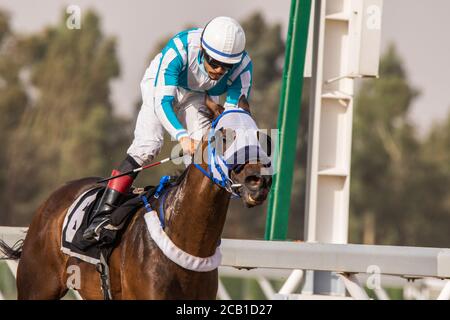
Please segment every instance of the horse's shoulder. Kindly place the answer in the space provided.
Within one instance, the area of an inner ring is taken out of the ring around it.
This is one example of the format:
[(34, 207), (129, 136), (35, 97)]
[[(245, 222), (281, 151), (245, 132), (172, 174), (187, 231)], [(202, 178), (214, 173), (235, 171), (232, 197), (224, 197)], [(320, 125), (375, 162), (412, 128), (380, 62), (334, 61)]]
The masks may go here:
[[(142, 234), (143, 231), (147, 229), (146, 224), (144, 217), (144, 215), (146, 212), (145, 208), (141, 207), (143, 208), (140, 208), (135, 212), (131, 218), (125, 231), (125, 233), (130, 233), (134, 234), (135, 238), (141, 238)], [(136, 234), (140, 234), (140, 235), (136, 237)]]

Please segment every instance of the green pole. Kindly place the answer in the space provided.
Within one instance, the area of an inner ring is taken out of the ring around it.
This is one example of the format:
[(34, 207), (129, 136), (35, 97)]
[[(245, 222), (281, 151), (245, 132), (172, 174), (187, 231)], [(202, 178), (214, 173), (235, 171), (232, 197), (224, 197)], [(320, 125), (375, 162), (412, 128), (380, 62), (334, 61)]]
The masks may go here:
[(300, 109), (303, 85), (303, 79), (308, 33), (311, 5), (312, 0), (291, 0), (290, 17), (286, 45), (285, 62), (284, 66), (282, 87), (278, 119), (278, 149), (277, 158), (274, 162), (276, 167), (276, 173), (274, 176), (272, 189), (269, 198), (269, 202), (267, 216), (265, 238), (267, 240), (286, 240), (289, 214), (296, 148), (297, 135), (300, 113)]

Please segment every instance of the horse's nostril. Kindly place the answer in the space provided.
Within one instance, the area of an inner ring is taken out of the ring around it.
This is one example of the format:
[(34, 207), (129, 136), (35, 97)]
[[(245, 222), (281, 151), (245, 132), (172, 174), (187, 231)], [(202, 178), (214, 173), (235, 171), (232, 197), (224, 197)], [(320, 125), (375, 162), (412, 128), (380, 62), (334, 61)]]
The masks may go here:
[(251, 190), (256, 190), (261, 188), (262, 185), (263, 187), (264, 182), (264, 178), (258, 175), (253, 175), (245, 178), (245, 185)]

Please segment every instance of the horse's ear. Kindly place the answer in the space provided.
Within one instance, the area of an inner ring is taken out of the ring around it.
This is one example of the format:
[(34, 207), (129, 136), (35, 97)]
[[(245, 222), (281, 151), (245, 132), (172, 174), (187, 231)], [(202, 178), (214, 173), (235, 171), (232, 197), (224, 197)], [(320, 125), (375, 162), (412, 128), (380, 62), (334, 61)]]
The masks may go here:
[(251, 113), (250, 106), (246, 97), (244, 96), (246, 95), (242, 95), (239, 100), (238, 104), (238, 108), (239, 107), (250, 113)]

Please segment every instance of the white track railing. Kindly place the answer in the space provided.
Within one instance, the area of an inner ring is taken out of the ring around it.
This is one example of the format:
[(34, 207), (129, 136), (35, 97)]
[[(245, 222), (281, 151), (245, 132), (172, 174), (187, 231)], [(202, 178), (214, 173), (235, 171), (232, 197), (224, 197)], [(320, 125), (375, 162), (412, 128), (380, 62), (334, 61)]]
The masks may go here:
[[(363, 286), (356, 275), (368, 275), (367, 283), (378, 299), (388, 299), (388, 296), (382, 287), (382, 276), (394, 276), (409, 280), (407, 284), (409, 288), (412, 282), (420, 283), (421, 287), (426, 286), (426, 281), (433, 279), (438, 282), (441, 290), (438, 298), (448, 300), (450, 296), (450, 286), (446, 280), (450, 278), (450, 249), (395, 246), (309, 243), (278, 241), (233, 240), (227, 239), (222, 241), (223, 266), (233, 267), (241, 269), (265, 269), (294, 270), (276, 295), (276, 299), (313, 299), (344, 298), (342, 297), (319, 296), (293, 293), (301, 283), (303, 276), (302, 270), (336, 271), (342, 279), (350, 296), (355, 299), (369, 299), (368, 295)], [(260, 279), (261, 273), (254, 277)], [(230, 273), (229, 269), (221, 274)], [(242, 275), (245, 271), (239, 271)]]
[[(222, 266), (219, 270), (222, 277), (248, 277), (256, 279), (267, 298), (284, 299), (345, 299), (349, 297), (337, 297), (296, 294), (295, 292), (302, 282), (304, 270), (334, 271), (338, 273), (342, 279), (351, 298), (358, 299), (368, 299), (368, 295), (356, 275), (365, 274), (372, 278), (387, 275), (399, 277), (412, 281), (418, 280), (430, 281), (435, 278), (442, 281), (433, 280), (434, 287), (438, 281), (441, 291), (437, 298), (450, 300), (450, 249), (394, 246), (307, 243), (297, 242), (223, 239), (221, 244), (222, 254)], [(24, 238), (27, 228), (0, 227), (0, 239), (11, 245)], [(378, 299), (389, 299), (379, 282), (373, 288)], [(268, 279), (285, 279), (286, 281), (278, 292), (273, 287)], [(222, 281), (220, 282), (218, 296), (223, 299), (231, 299)], [(7, 261), (8, 266), (15, 277), (17, 265), (16, 261)]]

